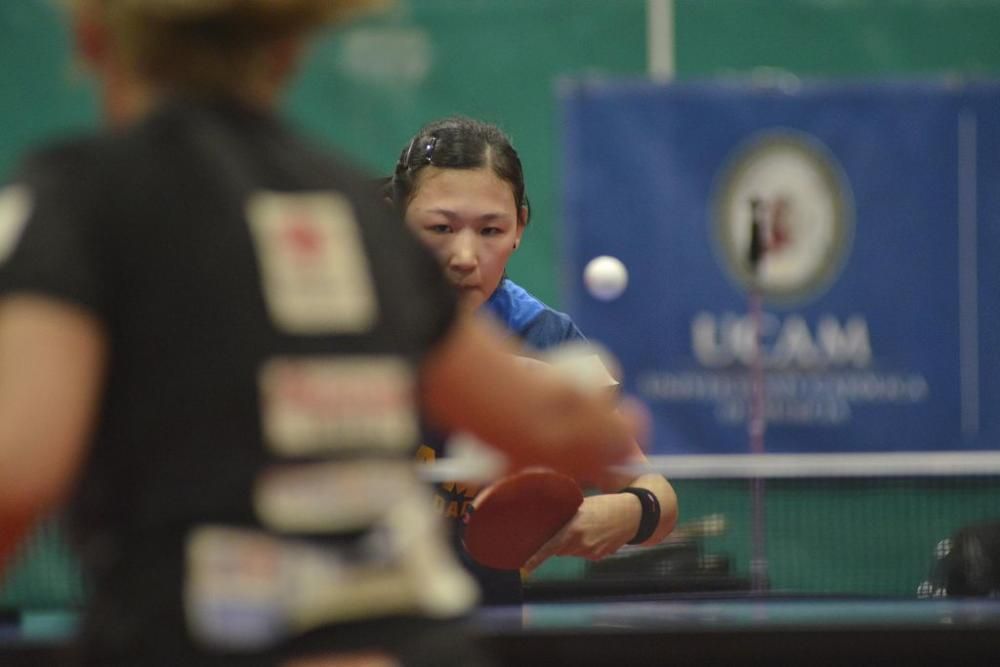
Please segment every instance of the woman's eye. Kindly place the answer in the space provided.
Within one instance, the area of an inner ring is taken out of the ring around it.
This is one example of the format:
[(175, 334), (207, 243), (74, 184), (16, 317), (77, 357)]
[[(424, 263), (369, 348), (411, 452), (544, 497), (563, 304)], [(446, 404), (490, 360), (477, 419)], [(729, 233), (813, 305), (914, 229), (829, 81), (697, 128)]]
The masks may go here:
[(495, 236), (500, 235), (504, 232), (500, 228), (494, 227), (486, 227), (480, 232), (484, 236)]
[(445, 234), (450, 232), (451, 230), (449, 226), (444, 224), (438, 224), (427, 227), (427, 230), (433, 233), (438, 234)]

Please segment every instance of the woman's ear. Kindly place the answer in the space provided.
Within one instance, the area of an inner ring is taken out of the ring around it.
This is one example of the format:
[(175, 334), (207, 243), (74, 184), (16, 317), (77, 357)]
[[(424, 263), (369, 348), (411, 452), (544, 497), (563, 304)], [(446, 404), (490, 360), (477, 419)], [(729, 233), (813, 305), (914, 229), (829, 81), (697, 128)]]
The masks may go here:
[(523, 234), (525, 230), (525, 225), (519, 222), (519, 223), (515, 232), (515, 236), (513, 244), (513, 248), (516, 250), (520, 244)]
[(529, 210), (527, 206), (522, 206), (519, 213), (517, 223), (517, 227), (513, 244), (513, 249), (517, 249), (519, 245), (528, 221)]

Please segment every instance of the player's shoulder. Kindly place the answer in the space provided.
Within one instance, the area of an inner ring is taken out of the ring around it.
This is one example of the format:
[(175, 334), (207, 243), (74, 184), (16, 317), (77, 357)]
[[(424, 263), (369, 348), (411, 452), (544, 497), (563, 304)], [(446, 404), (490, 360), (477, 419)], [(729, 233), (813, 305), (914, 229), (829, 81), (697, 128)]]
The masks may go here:
[[(381, 214), (375, 176), (318, 138), (302, 134), (294, 125), (272, 111), (252, 107), (238, 101), (224, 99), (206, 100), (171, 99), (122, 135), (118, 164), (157, 163), (153, 170), (139, 169), (140, 173), (156, 175), (212, 172), (235, 193), (247, 188), (286, 191), (335, 191), (350, 201), (353, 208), (368, 220)], [(126, 182), (131, 176), (124, 174)]]
[(81, 136), (54, 141), (31, 151), (22, 156), (14, 172), (13, 181), (21, 181), (30, 184), (46, 185), (54, 181), (66, 181), (67, 185), (85, 183), (104, 162), (104, 157), (108, 149), (109, 138), (102, 134), (97, 135)]
[(515, 331), (532, 320), (540, 313), (549, 307), (524, 288), (516, 283), (508, 277), (504, 277), (491, 297), (486, 304), (491, 311)]
[(2, 184), (5, 193), (13, 193), (29, 202), (33, 220), (44, 218), (57, 226), (76, 225), (83, 220), (93, 220), (91, 213), (109, 179), (105, 175), (109, 139), (104, 135), (90, 135), (64, 139), (48, 143), (20, 156), (8, 179)]
[(193, 147), (196, 152), (234, 161), (252, 162), (262, 160), (275, 163), (284, 171), (299, 176), (314, 172), (317, 178), (334, 178), (352, 183), (364, 184), (374, 178), (319, 138), (301, 134), (295, 126), (273, 111), (252, 106), (236, 100), (224, 98), (203, 100), (173, 98), (165, 101), (153, 112), (121, 134), (124, 144), (136, 149), (163, 148), (165, 144), (187, 150)]
[(323, 181), (352, 201), (352, 205), (356, 208), (365, 211), (366, 217), (388, 223), (395, 233), (399, 227), (399, 219), (393, 208), (383, 199), (384, 179), (345, 156), (336, 147), (325, 145), (316, 146), (314, 142), (294, 135), (304, 160), (314, 168), (317, 173), (324, 173)]
[(551, 307), (509, 278), (505, 278), (488, 304), (491, 310), (507, 327), (529, 345), (537, 349), (544, 349), (567, 341), (584, 339), (583, 335), (569, 315)]
[(551, 308), (547, 307), (537, 315), (521, 333), (522, 340), (535, 349), (542, 350), (564, 343), (574, 341), (582, 341), (586, 338), (569, 315)]

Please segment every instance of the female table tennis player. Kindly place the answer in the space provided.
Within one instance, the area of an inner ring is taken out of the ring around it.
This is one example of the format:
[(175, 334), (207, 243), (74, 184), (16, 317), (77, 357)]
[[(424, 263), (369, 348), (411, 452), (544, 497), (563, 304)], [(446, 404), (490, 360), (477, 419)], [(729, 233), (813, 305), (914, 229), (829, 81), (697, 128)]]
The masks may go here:
[[(77, 0), (74, 15), (77, 44), (96, 74), (111, 131), (37, 151), (0, 193), (0, 564), (31, 520), (66, 500), (90, 591), (82, 632), (83, 665), (276, 665), (409, 664), (472, 665), (454, 628), (439, 622), (462, 614), (474, 601), (474, 585), (450, 556), (412, 466), (418, 400), (443, 427), (467, 429), (526, 463), (544, 463), (577, 474), (593, 473), (626, 456), (637, 423), (553, 378), (535, 376), (512, 361), (500, 336), (463, 314), (432, 258), (375, 199), (370, 180), (340, 159), (313, 149), (275, 117), (275, 107), (309, 34), (365, 2), (336, 0)], [(477, 381), (480, 372), (492, 377), (490, 388)], [(493, 389), (511, 398), (495, 402)]]
[[(496, 126), (465, 117), (450, 117), (430, 123), (421, 129), (402, 150), (387, 192), (417, 237), (436, 254), (450, 282), (457, 288), (463, 308), (489, 313), (530, 350), (538, 351), (585, 338), (567, 315), (551, 309), (505, 275), (508, 261), (521, 242), (530, 217), (521, 162), (508, 137)], [(653, 544), (666, 537), (677, 517), (677, 500), (669, 483), (660, 475), (648, 474), (634, 479), (605, 473), (598, 481), (598, 488), (606, 493), (588, 496), (574, 518), (525, 565), (529, 570), (551, 555), (569, 555), (598, 560), (627, 543)], [(465, 562), (479, 580), (487, 603), (502, 604), (521, 600), (520, 572), (485, 568), (463, 554)], [(461, 522), (478, 490), (465, 484), (451, 483), (437, 487), (437, 506), (447, 516)], [(442, 438), (430, 436), (420, 455), (429, 460), (443, 454)], [(513, 397), (498, 391), (495, 399), (502, 404)], [(642, 452), (635, 448), (632, 457), (642, 461)]]

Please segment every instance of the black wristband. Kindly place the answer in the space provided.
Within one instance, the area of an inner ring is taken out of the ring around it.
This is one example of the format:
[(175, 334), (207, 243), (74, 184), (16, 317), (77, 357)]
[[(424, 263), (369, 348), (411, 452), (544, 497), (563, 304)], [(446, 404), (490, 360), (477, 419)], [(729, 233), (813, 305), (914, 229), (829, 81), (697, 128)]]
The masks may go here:
[(645, 488), (633, 487), (624, 488), (621, 493), (631, 493), (639, 499), (642, 508), (642, 512), (637, 532), (627, 544), (640, 544), (648, 540), (654, 533), (659, 523), (661, 511), (659, 502), (655, 494)]

